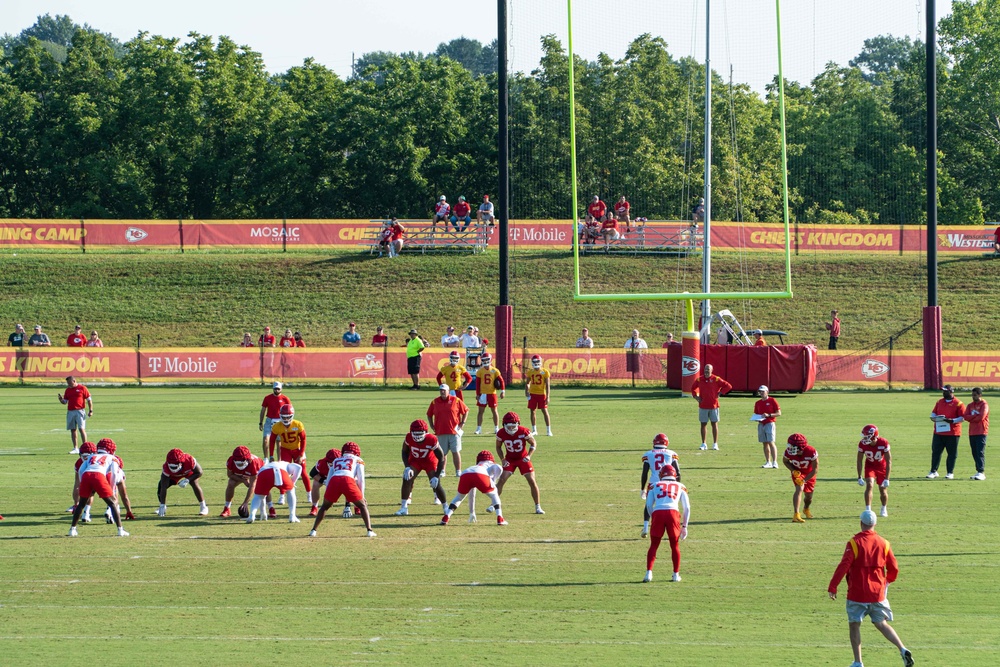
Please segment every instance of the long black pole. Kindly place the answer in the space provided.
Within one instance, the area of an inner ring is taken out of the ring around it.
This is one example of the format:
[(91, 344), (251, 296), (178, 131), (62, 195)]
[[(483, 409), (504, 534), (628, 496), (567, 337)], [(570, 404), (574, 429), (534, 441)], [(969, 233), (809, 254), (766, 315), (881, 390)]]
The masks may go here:
[(926, 159), (927, 223), (927, 285), (928, 289), (927, 306), (938, 306), (937, 239), (937, 161), (936, 46), (937, 37), (936, 28), (936, 0), (926, 0), (926, 94), (927, 100), (926, 133), (927, 155)]
[(509, 198), (509, 145), (508, 104), (508, 69), (507, 0), (497, 0), (498, 16), (498, 38), (497, 42), (498, 62), (498, 166), (499, 176), (497, 198), (497, 210), (499, 222), (499, 305), (504, 306), (510, 305), (509, 294), (509, 261), (508, 232), (510, 203)]

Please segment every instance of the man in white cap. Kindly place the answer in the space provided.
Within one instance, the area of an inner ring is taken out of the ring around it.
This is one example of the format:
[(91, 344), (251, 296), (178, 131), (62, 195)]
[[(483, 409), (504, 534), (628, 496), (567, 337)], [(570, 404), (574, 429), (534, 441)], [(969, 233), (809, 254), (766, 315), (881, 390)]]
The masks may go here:
[(443, 222), (445, 231), (447, 231), (450, 211), (451, 213), (451, 208), (446, 199), (446, 195), (441, 195), (436, 203), (434, 207), (434, 212), (432, 220), (432, 234), (435, 229), (438, 222)]
[(273, 425), (280, 422), (280, 411), (282, 406), (291, 405), (290, 399), (282, 393), (283, 385), (280, 381), (274, 381), (272, 385), (272, 392), (266, 395), (262, 401), (259, 419), (259, 427), (262, 432), (263, 461), (268, 461), (268, 444)]
[(863, 667), (861, 652), (861, 622), (865, 616), (869, 616), (873, 624), (899, 651), (905, 667), (912, 667), (914, 663), (912, 654), (903, 644), (896, 632), (888, 623), (894, 618), (887, 597), (888, 585), (896, 580), (898, 573), (898, 565), (889, 543), (874, 531), (878, 519), (872, 510), (864, 510), (859, 517), (861, 530), (848, 541), (842, 558), (828, 586), (828, 593), (831, 600), (836, 600), (839, 583), (847, 575), (848, 585), (846, 608), (849, 624), (849, 631), (854, 660), (850, 667)]
[(780, 407), (776, 400), (769, 396), (769, 388), (765, 385), (761, 385), (758, 389), (760, 399), (754, 404), (754, 417), (758, 424), (758, 440), (762, 445), (765, 458), (765, 463), (760, 467), (778, 469), (779, 465), (777, 461), (776, 434), (776, 417), (781, 415)]
[(459, 338), (460, 347), (465, 348), (477, 348), (481, 347), (481, 341), (475, 332), (475, 328), (473, 325), (469, 325), (466, 330)]
[(451, 394), (450, 387), (446, 384), (439, 384), (439, 396), (432, 400), (426, 414), (430, 425), (438, 439), (444, 456), (451, 450), (456, 476), (461, 472), (461, 441), (463, 433), (463, 428), (469, 412), (467, 407), (462, 400)]

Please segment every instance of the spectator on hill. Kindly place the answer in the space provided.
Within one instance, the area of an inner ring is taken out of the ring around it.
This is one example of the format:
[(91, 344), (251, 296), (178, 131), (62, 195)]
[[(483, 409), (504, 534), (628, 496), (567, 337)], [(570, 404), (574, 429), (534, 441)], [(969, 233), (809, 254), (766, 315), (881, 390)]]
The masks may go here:
[(23, 325), (19, 323), (15, 325), (15, 331), (9, 335), (7, 345), (10, 346), (19, 348), (23, 347), (25, 340), (25, 331)]
[[(458, 201), (453, 208), (450, 220), (456, 232), (465, 231), (471, 223), (471, 207), (467, 202), (464, 196), (459, 196)], [(461, 219), (464, 223), (460, 230), (458, 223)]]
[(96, 330), (92, 331), (89, 339), (87, 340), (86, 345), (88, 347), (105, 347), (101, 339), (100, 339)]
[(581, 336), (577, 339), (576, 344), (576, 348), (594, 348), (594, 343), (593, 339), (589, 335), (589, 330), (586, 328), (582, 328)]
[(581, 220), (578, 224), (579, 245), (592, 245), (600, 237), (601, 229), (601, 224), (587, 216), (585, 220)]
[(383, 222), (383, 226), (378, 235), (378, 243), (380, 250), (380, 257), (384, 251), (390, 258), (398, 256), (403, 246), (404, 242), (403, 237), (406, 231), (405, 227), (399, 223), (395, 216), (390, 219)]
[(356, 326), (355, 322), (349, 322), (349, 330), (342, 335), (342, 343), (344, 347), (360, 347), (361, 336), (356, 330)]
[(442, 336), (441, 342), (442, 346), (447, 348), (458, 347), (460, 346), (460, 338), (455, 333), (455, 328), (448, 325), (446, 335)]
[(258, 345), (261, 345), (265, 347), (275, 347), (276, 343), (275, 336), (271, 332), (271, 328), (268, 326), (266, 326), (262, 335), (258, 339)]
[(696, 224), (700, 222), (704, 222), (705, 216), (705, 198), (699, 198), (698, 204), (694, 208), (692, 212), (692, 222), (695, 224), (691, 225), (696, 229)]
[(85, 347), (87, 340), (84, 334), (82, 334), (82, 325), (76, 325), (73, 333), (70, 334), (67, 339), (67, 347)]
[(286, 329), (283, 335), (278, 344), (279, 347), (286, 348), (295, 347), (295, 342), (292, 333), (292, 329)]
[(479, 348), (482, 344), (479, 338), (475, 333), (476, 328), (470, 324), (460, 338), (460, 346), (463, 348)]
[(491, 226), (493, 226), (495, 222), (494, 211), (494, 205), (490, 200), (488, 194), (483, 194), (483, 202), (479, 207), (477, 213), (477, 222), (480, 224), (487, 223)]
[(441, 195), (434, 207), (434, 213), (432, 219), (432, 233), (436, 229), (436, 225), (439, 221), (444, 223), (446, 232), (451, 208), (447, 201), (445, 195)]
[(624, 348), (629, 349), (648, 349), (648, 345), (646, 341), (640, 337), (640, 333), (637, 329), (633, 329), (631, 336), (624, 344)]
[(294, 347), (299, 348), (305, 348), (306, 346), (302, 337), (302, 333), (296, 330), (293, 334), (294, 343), (295, 343)]
[(662, 348), (668, 348), (671, 344), (676, 342), (673, 334), (668, 332), (665, 342), (663, 343)]
[(607, 205), (602, 201), (598, 195), (594, 195), (591, 202), (587, 207), (586, 222), (589, 223), (599, 223), (603, 221), (607, 212)]
[(240, 347), (249, 348), (256, 347), (249, 332), (245, 332), (243, 336), (243, 340), (239, 344)]
[(41, 325), (35, 325), (33, 334), (29, 339), (29, 346), (51, 346), (51, 342), (47, 334), (43, 333)]
[(372, 339), (371, 345), (378, 347), (385, 347), (387, 344), (387, 337), (384, 333), (383, 326), (379, 325), (376, 332)]
[(630, 231), (630, 225), (631, 221), (630, 214), (630, 204), (623, 194), (614, 205), (613, 209), (618, 221), (626, 224), (626, 231)]
[(831, 310), (831, 321), (824, 324), (829, 333), (829, 340), (828, 349), (832, 350), (836, 350), (838, 341), (841, 333), (841, 322), (838, 315), (839, 311), (837, 310)]
[(474, 326), (473, 328), (473, 332), (476, 337), (479, 338), (481, 347), (485, 348), (488, 344), (488, 340), (484, 337), (480, 335), (480, 331), (479, 328)]

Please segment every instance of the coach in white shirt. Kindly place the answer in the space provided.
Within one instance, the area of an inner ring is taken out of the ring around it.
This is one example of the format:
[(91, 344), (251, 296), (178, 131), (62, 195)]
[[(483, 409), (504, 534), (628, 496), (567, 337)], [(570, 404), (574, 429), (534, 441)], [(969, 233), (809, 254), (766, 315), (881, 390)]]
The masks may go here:
[(594, 348), (594, 343), (593, 339), (589, 336), (589, 332), (587, 328), (583, 328), (582, 331), (581, 336), (577, 339), (576, 344), (576, 348)]
[(624, 348), (629, 349), (648, 349), (648, 346), (645, 340), (641, 338), (638, 330), (633, 328), (631, 337), (627, 339), (624, 345)]
[(475, 335), (475, 328), (471, 325), (467, 327), (467, 331), (459, 337), (460, 346), (464, 348), (477, 348), (481, 347), (481, 342), (478, 336)]

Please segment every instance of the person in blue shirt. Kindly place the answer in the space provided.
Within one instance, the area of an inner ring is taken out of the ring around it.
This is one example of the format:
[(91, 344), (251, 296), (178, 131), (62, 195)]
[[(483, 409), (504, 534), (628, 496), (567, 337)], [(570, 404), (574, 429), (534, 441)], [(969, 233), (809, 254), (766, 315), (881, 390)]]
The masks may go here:
[(360, 347), (361, 336), (356, 330), (356, 324), (353, 322), (349, 322), (349, 330), (343, 334), (342, 341), (343, 346), (348, 347)]

